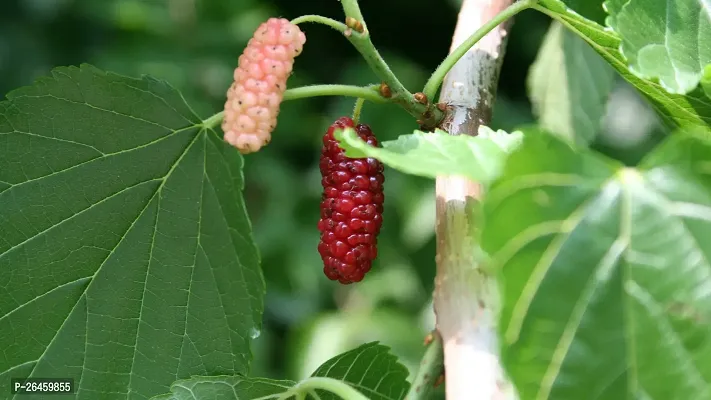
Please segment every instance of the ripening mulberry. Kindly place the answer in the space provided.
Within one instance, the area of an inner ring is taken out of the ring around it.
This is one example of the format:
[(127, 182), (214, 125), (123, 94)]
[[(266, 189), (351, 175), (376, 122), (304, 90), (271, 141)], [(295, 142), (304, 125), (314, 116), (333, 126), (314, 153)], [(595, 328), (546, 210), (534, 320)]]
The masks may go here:
[(225, 140), (245, 154), (257, 151), (271, 140), (271, 133), (275, 127), (287, 80), (292, 71), (294, 60), (302, 51), (306, 39), (299, 27), (282, 18), (271, 18), (259, 26), (239, 59), (238, 66), (234, 72), (234, 81), (228, 90), (222, 127)]
[(377, 140), (368, 125), (358, 124), (355, 128), (352, 118), (342, 117), (330, 126), (323, 139), (323, 146), (320, 161), (320, 169), (322, 176), (323, 195), (321, 205), (321, 217), (318, 223), (318, 228), (321, 233), (318, 249), (324, 264), (324, 273), (330, 279), (346, 284), (361, 281), (366, 273), (371, 269), (372, 261), (377, 257), (377, 236), (381, 230), (384, 197), (383, 192), (383, 166), (378, 160), (371, 158), (363, 158), (357, 159), (347, 158), (334, 137), (334, 131), (339, 128), (352, 127), (358, 135), (370, 145), (378, 146)]

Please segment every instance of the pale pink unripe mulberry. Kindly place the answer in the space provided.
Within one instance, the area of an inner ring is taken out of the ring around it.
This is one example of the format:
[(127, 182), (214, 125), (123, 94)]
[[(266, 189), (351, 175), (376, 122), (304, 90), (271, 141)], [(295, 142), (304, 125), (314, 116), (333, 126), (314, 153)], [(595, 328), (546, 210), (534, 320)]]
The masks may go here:
[(271, 140), (271, 133), (275, 128), (280, 105), (286, 86), (286, 82), (292, 71), (295, 57), (301, 53), (306, 39), (304, 34), (297, 26), (282, 18), (271, 18), (259, 26), (238, 61), (238, 66), (234, 71), (234, 81), (228, 90), (222, 127), (226, 141), (237, 148), (244, 154), (257, 151)]

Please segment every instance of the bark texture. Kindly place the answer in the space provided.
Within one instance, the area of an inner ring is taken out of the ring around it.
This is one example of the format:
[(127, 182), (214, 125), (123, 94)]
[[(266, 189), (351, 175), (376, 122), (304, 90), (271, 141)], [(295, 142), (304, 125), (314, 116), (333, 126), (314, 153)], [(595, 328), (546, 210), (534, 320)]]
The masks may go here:
[[(461, 177), (445, 176), (436, 178), (436, 195), (437, 275), (435, 281), (434, 304), (437, 328), (442, 338), (444, 350), (446, 393), (447, 400), (499, 400), (516, 398), (514, 390), (505, 377), (500, 363), (496, 324), (499, 307), (499, 298), (495, 278), (487, 274), (477, 263), (478, 245), (474, 239), (477, 227), (476, 204), (481, 198), (483, 188), (477, 183)], [(451, 69), (443, 83), (439, 101), (448, 104), (448, 113), (440, 127), (453, 135), (476, 135), (479, 127), (490, 123), (498, 79), (510, 23), (498, 26), (479, 42)], [(487, 21), (513, 3), (513, 0), (463, 0), (450, 51), (455, 48)]]

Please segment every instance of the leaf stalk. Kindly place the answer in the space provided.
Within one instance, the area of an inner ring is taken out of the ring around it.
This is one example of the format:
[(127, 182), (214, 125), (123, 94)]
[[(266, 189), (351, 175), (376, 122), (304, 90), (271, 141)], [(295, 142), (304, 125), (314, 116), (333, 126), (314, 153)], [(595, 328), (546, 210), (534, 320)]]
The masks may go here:
[(340, 32), (340, 33), (344, 33), (348, 28), (346, 25), (338, 21), (325, 17), (318, 15), (305, 15), (296, 18), (291, 21), (291, 23), (297, 25), (303, 23), (309, 22), (314, 23), (319, 23), (330, 27)]
[[(378, 103), (385, 103), (391, 101), (381, 96), (378, 89), (379, 85), (372, 85), (363, 87), (348, 85), (324, 84), (326, 85), (312, 85), (288, 89), (284, 92), (283, 101), (323, 96), (339, 96), (354, 97)], [(221, 111), (203, 120), (201, 126), (205, 129), (213, 129), (221, 123), (224, 116), (224, 111)]]

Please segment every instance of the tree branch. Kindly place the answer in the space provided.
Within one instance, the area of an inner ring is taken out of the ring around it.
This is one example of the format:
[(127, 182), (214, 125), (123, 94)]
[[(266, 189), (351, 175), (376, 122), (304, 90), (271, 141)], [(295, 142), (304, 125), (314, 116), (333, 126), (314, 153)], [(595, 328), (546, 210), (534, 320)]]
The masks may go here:
[[(437, 328), (443, 340), (445, 367), (446, 399), (451, 400), (467, 399), (484, 400), (516, 399), (515, 391), (505, 377), (500, 361), (496, 326), (500, 302), (495, 278), (479, 267), (479, 248), (476, 242), (477, 218), (475, 211), (482, 194), (481, 184), (461, 177), (441, 176), (436, 178), (436, 195), (437, 275), (435, 279), (434, 305), (437, 321)], [(492, 30), (463, 56), (448, 73), (443, 83), (440, 101), (448, 104), (448, 113), (440, 127), (453, 135), (476, 135), (480, 125), (490, 123), (498, 79), (510, 23), (504, 23)], [(463, 0), (450, 51), (451, 53), (474, 32), (512, 4), (514, 0)]]

